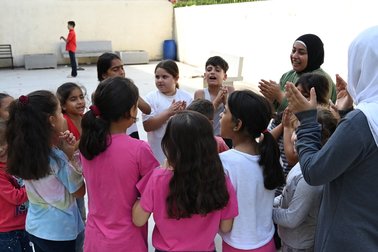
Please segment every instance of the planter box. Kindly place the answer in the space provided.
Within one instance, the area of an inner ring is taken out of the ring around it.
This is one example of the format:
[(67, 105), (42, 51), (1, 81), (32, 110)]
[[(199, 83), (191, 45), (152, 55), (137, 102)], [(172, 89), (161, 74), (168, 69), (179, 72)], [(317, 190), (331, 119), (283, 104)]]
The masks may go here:
[(148, 64), (149, 62), (149, 57), (147, 52), (143, 50), (131, 50), (127, 51), (117, 51), (115, 52), (121, 59), (124, 64)]
[(57, 68), (57, 58), (55, 54), (26, 54), (25, 56), (24, 54), (25, 64), (25, 69), (31, 69), (50, 68)]

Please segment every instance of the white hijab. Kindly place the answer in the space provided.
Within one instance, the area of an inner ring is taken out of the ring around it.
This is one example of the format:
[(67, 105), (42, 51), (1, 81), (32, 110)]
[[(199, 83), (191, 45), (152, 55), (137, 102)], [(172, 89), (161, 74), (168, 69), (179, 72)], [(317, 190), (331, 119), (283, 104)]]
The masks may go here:
[(374, 26), (364, 31), (357, 36), (349, 47), (348, 62), (348, 91), (353, 99), (357, 109), (361, 110), (367, 118), (369, 126), (375, 141), (378, 147), (378, 26)]

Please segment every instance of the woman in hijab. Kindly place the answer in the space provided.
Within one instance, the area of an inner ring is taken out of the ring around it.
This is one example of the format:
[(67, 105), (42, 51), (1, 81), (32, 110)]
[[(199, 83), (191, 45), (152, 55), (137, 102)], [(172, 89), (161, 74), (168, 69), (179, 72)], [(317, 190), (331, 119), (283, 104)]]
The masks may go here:
[(331, 78), (321, 67), (324, 61), (324, 50), (323, 43), (319, 37), (313, 34), (306, 34), (299, 37), (294, 41), (292, 50), (290, 56), (292, 66), (292, 70), (289, 71), (282, 75), (279, 85), (275, 82), (262, 79), (259, 83), (260, 92), (270, 101), (273, 103), (277, 113), (283, 112), (287, 105), (287, 101), (285, 97), (284, 90), (287, 81), (295, 83), (303, 73), (311, 72), (323, 75), (328, 79), (330, 87), (329, 90), (329, 97), (334, 103), (336, 99), (336, 92), (335, 85)]
[(289, 103), (288, 108), (295, 113), (300, 122), (297, 132), (297, 150), (303, 175), (306, 181), (311, 185), (324, 185), (324, 190), (315, 239), (315, 251), (378, 251), (378, 220), (377, 216), (378, 202), (378, 166), (378, 42), (378, 25), (364, 31), (357, 36), (349, 47), (348, 64), (348, 84), (347, 89), (356, 107), (341, 120), (336, 130), (327, 143), (321, 148), (321, 127), (316, 121), (316, 95), (313, 88), (310, 101), (306, 100), (291, 82), (286, 85), (286, 95)]

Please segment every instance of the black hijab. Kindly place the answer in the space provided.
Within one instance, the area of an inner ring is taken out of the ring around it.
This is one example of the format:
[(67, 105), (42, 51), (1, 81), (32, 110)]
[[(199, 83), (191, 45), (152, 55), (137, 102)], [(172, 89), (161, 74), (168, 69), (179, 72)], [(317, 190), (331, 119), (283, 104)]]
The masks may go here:
[(308, 62), (306, 68), (301, 73), (310, 72), (320, 68), (324, 61), (324, 50), (323, 43), (319, 37), (313, 34), (305, 34), (296, 39), (296, 41), (300, 41), (306, 45), (308, 56)]

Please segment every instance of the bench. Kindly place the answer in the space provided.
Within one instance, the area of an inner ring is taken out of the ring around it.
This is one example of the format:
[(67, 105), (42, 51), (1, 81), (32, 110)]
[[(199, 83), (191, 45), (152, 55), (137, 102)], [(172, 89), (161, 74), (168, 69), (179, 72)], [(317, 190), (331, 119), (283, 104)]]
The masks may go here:
[[(101, 55), (106, 52), (112, 52), (112, 42), (107, 40), (96, 40), (98, 41), (92, 40), (94, 41), (77, 41), (77, 48), (75, 54), (76, 58), (97, 57)], [(69, 58), (69, 54), (66, 50), (66, 44), (62, 43), (60, 48), (62, 54), (64, 58)]]
[(12, 52), (11, 45), (9, 44), (0, 44), (0, 59), (10, 59), (11, 61), (11, 68), (14, 69), (13, 57)]
[(28, 54), (24, 55), (25, 65), (25, 69), (29, 70), (32, 69), (52, 68), (57, 68), (57, 58), (55, 54), (49, 53), (45, 53), (47, 54)]

